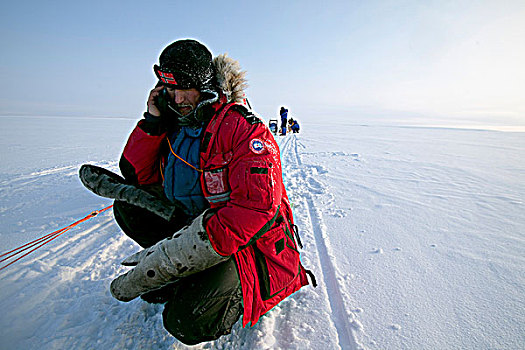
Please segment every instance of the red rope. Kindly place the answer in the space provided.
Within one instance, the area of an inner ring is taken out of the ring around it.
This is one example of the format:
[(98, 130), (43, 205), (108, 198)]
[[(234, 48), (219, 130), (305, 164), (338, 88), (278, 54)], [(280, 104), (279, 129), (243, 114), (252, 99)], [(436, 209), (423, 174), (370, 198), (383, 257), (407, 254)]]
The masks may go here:
[(0, 258), (6, 256), (6, 257), (0, 260), (0, 264), (1, 263), (10, 259), (16, 256), (29, 249), (33, 248), (33, 249), (11, 261), (3, 267), (0, 267), (0, 271), (11, 265), (46, 244), (47, 244), (55, 239), (72, 228), (83, 222), (88, 220), (109, 209), (113, 207), (113, 204), (107, 207), (96, 211), (94, 211), (85, 217), (65, 227), (51, 233), (45, 235), (39, 238), (7, 252), (0, 254)]

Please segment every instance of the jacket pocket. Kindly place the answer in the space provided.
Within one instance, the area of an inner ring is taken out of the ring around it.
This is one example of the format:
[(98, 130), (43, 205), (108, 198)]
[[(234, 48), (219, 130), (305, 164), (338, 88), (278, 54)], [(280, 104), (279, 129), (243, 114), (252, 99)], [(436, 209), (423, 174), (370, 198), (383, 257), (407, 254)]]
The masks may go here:
[(297, 251), (295, 243), (287, 225), (283, 223), (260, 238), (254, 246), (255, 262), (259, 281), (261, 296), (263, 300), (269, 299), (276, 295), (288, 286), (299, 273), (299, 252)]
[(203, 190), (205, 198), (211, 203), (217, 203), (229, 200), (230, 198), (231, 189), (229, 184), (228, 171), (228, 167), (226, 166), (212, 169), (205, 169), (203, 172), (204, 182)]
[(203, 162), (204, 163), (201, 181), (201, 185), (204, 195), (209, 202), (213, 204), (216, 204), (230, 200), (231, 187), (230, 184), (230, 170), (229, 165), (234, 154), (231, 152), (219, 153), (212, 155)]
[(242, 199), (240, 204), (246, 207), (266, 211), (270, 210), (275, 206), (280, 204), (281, 198), (280, 192), (282, 191), (280, 184), (281, 182), (280, 178), (278, 178), (273, 164), (264, 160), (252, 160), (241, 166), (245, 167), (242, 170), (245, 186), (245, 197)]

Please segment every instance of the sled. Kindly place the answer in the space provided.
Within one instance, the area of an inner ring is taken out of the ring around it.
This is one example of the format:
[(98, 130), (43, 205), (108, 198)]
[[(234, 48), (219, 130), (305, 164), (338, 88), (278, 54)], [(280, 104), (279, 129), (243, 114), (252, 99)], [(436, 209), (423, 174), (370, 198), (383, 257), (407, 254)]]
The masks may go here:
[(275, 119), (271, 119), (269, 122), (269, 127), (270, 131), (274, 134), (276, 134), (278, 129), (278, 121)]

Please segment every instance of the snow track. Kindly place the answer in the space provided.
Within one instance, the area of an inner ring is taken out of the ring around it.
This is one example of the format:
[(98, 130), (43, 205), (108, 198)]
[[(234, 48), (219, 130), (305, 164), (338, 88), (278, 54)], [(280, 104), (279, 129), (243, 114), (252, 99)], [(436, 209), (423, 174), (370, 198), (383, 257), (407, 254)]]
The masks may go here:
[(301, 145), (296, 135), (292, 134), (285, 139), (280, 146), (283, 160), (283, 172), (287, 175), (291, 174), (295, 180), (290, 196), (301, 200), (303, 210), (313, 234), (315, 246), (320, 263), (318, 275), (323, 277), (319, 284), (324, 284), (328, 296), (332, 322), (336, 327), (339, 346), (343, 349), (362, 349), (353, 332), (361, 331), (361, 325), (355, 320), (355, 316), (348, 313), (338, 280), (338, 275), (334, 256), (329, 247), (329, 240), (323, 220), (321, 211), (317, 206), (315, 197), (327, 193), (326, 187), (318, 180), (319, 166), (303, 164), (299, 151)]
[(316, 208), (312, 199), (308, 197), (306, 205), (308, 209), (309, 217), (313, 227), (315, 240), (319, 255), (322, 271), (323, 269), (323, 279), (327, 289), (333, 321), (337, 329), (339, 342), (342, 349), (359, 349), (360, 345), (356, 340), (353, 332), (360, 329), (354, 326), (356, 323), (351, 316), (347, 314), (345, 304), (338, 282), (337, 273), (330, 254), (325, 243), (326, 235), (320, 220), (319, 212)]

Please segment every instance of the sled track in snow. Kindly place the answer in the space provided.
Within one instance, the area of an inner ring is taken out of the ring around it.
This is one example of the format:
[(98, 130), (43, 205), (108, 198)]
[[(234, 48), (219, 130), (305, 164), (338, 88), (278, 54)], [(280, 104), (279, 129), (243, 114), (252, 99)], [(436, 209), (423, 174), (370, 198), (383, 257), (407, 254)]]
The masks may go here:
[[(338, 283), (336, 268), (325, 240), (326, 236), (326, 231), (322, 219), (322, 214), (314, 202), (313, 194), (306, 188), (301, 194), (306, 213), (311, 224), (322, 271), (322, 281), (326, 287), (332, 320), (337, 331), (339, 346), (343, 349), (362, 349), (362, 347), (356, 339), (354, 334), (355, 324), (352, 316), (347, 314), (344, 299)], [(317, 167), (303, 164), (299, 154), (298, 145), (296, 135), (290, 135), (282, 142), (281, 151), (287, 166), (299, 171), (298, 175), (302, 177), (302, 186), (308, 187), (313, 184), (314, 190), (319, 192), (319, 186), (324, 187), (311, 175), (316, 173)]]

